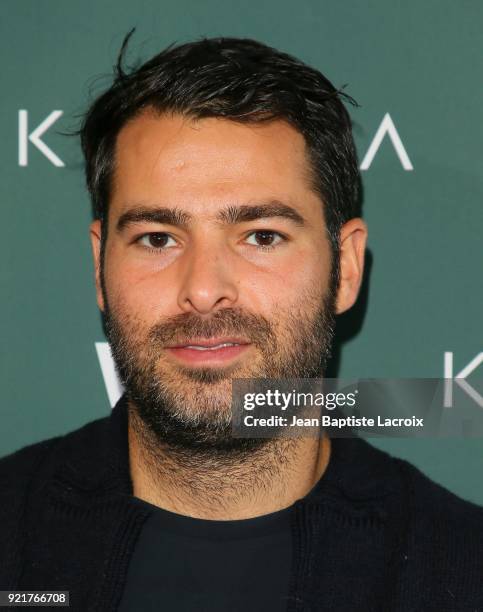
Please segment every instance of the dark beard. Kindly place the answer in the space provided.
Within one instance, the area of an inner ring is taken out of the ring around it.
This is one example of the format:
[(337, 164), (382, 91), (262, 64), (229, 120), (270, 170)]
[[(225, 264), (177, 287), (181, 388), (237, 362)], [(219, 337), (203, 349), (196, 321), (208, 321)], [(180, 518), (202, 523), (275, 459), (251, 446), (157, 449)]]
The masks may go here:
[[(207, 337), (240, 335), (247, 338), (257, 348), (263, 359), (256, 371), (240, 373), (240, 365), (223, 368), (193, 368), (178, 366), (179, 379), (185, 378), (198, 385), (209, 386), (238, 377), (253, 378), (312, 378), (322, 376), (329, 358), (335, 326), (335, 293), (329, 290), (310, 320), (305, 312), (292, 312), (285, 321), (283, 342), (281, 346), (270, 322), (266, 318), (236, 309), (228, 308), (216, 311), (208, 321), (193, 313), (183, 313), (170, 318), (152, 328), (145, 339), (133, 341), (122, 328), (104, 296), (105, 310), (103, 317), (104, 326), (119, 377), (125, 389), (132, 414), (132, 424), (144, 445), (155, 453), (157, 445), (166, 446), (187, 458), (194, 454), (203, 455), (205, 459), (221, 460), (229, 458), (233, 460), (256, 454), (272, 441), (265, 438), (236, 438), (232, 436), (231, 414), (219, 414), (206, 410), (195, 418), (188, 418), (179, 412), (179, 397), (160, 378), (156, 368), (162, 348), (173, 341), (194, 337)], [(315, 303), (313, 296), (303, 304)]]

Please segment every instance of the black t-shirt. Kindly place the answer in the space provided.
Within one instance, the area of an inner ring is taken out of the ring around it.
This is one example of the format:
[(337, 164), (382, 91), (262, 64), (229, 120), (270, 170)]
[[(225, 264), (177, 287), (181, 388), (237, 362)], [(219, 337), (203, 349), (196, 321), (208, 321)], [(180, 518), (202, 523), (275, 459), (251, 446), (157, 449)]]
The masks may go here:
[(168, 611), (173, 612), (281, 612), (286, 610), (291, 570), (292, 548), (290, 520), (292, 508), (251, 519), (230, 521), (215, 521), (191, 518), (166, 511), (148, 504), (153, 510), (143, 527), (130, 562), (119, 611), (128, 612)]

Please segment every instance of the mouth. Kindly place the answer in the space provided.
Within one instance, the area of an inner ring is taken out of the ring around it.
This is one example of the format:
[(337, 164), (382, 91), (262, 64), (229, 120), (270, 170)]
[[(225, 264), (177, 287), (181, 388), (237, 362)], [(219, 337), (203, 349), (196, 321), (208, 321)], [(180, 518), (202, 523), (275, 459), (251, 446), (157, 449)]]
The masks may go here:
[(213, 365), (220, 364), (226, 365), (226, 363), (234, 360), (247, 350), (251, 344), (246, 339), (240, 338), (203, 338), (191, 339), (166, 347), (167, 352), (184, 363), (193, 364), (209, 363)]

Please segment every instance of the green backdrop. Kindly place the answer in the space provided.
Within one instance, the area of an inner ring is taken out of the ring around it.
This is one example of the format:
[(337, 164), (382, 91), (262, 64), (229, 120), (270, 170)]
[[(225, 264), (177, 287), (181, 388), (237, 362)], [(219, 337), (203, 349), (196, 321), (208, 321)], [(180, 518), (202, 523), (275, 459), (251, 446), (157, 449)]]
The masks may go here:
[[(88, 230), (90, 207), (83, 183), (82, 160), (77, 138), (61, 135), (76, 126), (76, 117), (105, 85), (122, 39), (130, 28), (137, 26), (129, 57), (145, 59), (168, 44), (205, 36), (253, 37), (293, 54), (315, 66), (359, 101), (361, 108), (351, 109), (365, 188), (364, 214), (369, 226), (368, 271), (360, 305), (342, 321), (351, 331), (344, 339), (338, 362), (340, 377), (444, 377), (444, 352), (453, 353), (454, 376), (483, 351), (482, 227), (483, 223), (481, 164), (483, 105), (481, 84), (483, 4), (477, 0), (368, 0), (364, 2), (261, 0), (240, 3), (233, 0), (150, 0), (126, 1), (4, 0), (0, 5), (2, 88), (0, 120), (1, 214), (4, 226), (0, 243), (1, 304), (1, 411), (0, 456), (43, 438), (63, 433), (109, 412), (110, 405), (94, 343), (105, 341), (96, 305)], [(380, 439), (376, 444), (412, 461), (434, 479), (464, 497), (483, 504), (483, 439), (413, 440)], [(40, 137), (64, 166), (57, 166), (35, 145), (35, 129), (56, 109), (63, 113)], [(478, 379), (477, 367), (467, 381)]]

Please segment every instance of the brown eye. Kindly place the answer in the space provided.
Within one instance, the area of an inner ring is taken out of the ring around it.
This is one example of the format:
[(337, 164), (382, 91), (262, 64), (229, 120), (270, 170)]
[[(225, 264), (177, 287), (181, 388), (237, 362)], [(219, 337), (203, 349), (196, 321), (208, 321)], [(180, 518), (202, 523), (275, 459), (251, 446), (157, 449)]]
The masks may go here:
[(247, 242), (252, 245), (262, 247), (272, 247), (279, 243), (284, 238), (277, 232), (269, 230), (257, 230), (259, 231), (252, 232), (247, 239)]
[[(172, 246), (176, 244), (172, 237), (169, 234), (161, 232), (155, 232), (146, 234), (140, 237), (139, 242), (144, 246), (151, 249), (161, 249)], [(171, 239), (172, 244), (168, 244)]]

